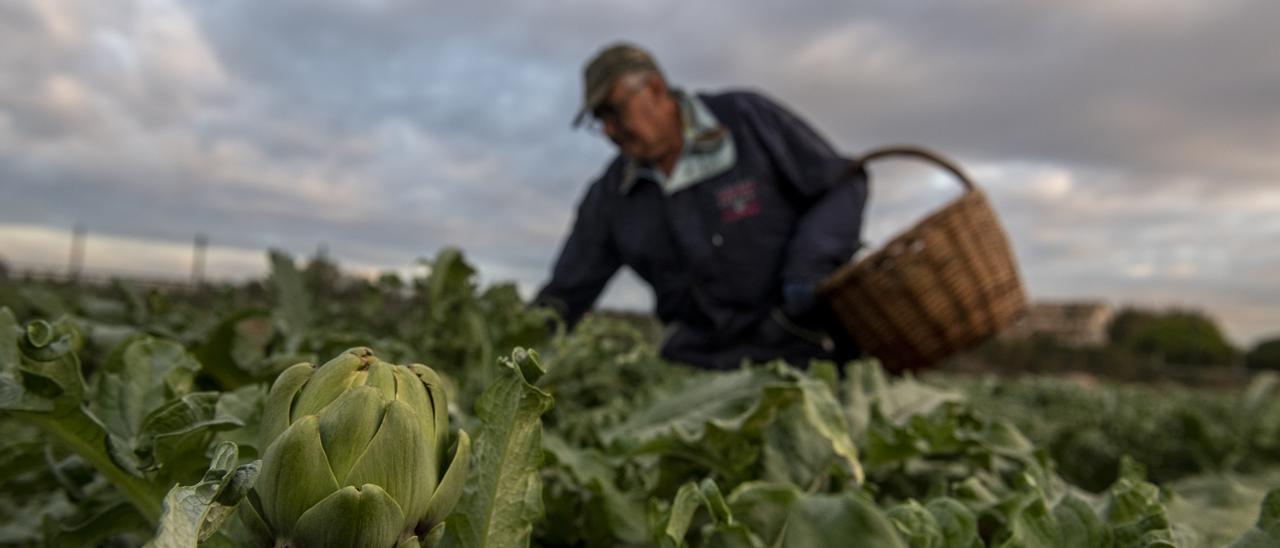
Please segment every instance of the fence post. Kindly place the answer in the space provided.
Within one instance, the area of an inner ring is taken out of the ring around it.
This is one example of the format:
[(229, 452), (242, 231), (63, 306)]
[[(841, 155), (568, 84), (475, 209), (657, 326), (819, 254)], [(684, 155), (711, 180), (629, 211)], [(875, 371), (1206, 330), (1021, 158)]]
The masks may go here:
[(78, 281), (83, 269), (83, 265), (85, 249), (85, 242), (87, 238), (87, 227), (82, 223), (76, 223), (73, 228), (71, 247), (68, 269), (68, 275), (71, 281)]
[(200, 285), (204, 280), (205, 262), (205, 258), (208, 241), (207, 235), (198, 232), (195, 236), (193, 252), (191, 279), (193, 285)]

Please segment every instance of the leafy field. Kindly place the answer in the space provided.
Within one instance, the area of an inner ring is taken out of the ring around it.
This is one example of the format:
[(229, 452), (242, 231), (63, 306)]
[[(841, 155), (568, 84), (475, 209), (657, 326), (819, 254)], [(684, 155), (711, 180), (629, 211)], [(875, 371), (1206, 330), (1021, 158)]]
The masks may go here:
[(298, 270), (289, 258), (274, 254), (271, 279), (238, 287), (211, 287), (196, 293), (166, 293), (124, 284), (93, 288), (0, 279), (0, 499), (0, 546), (273, 546), (244, 515), (279, 477), (261, 463), (274, 427), (267, 390), (282, 371), (298, 362), (322, 364), (355, 347), (368, 347), (386, 363), (430, 365), (448, 395), (448, 433), (439, 432), (441, 455), (465, 455), (462, 432), (469, 434), (469, 471), (459, 499), (440, 530), (404, 530), (399, 546), (931, 546), (1280, 546), (1280, 381), (1261, 374), (1242, 390), (1209, 392), (1161, 385), (1094, 385), (1046, 377), (1009, 379), (936, 373), (919, 378), (886, 376), (873, 361), (815, 365), (805, 372), (770, 363), (723, 373), (701, 372), (662, 362), (644, 325), (604, 316), (589, 319), (572, 333), (547, 333), (545, 312), (526, 308), (512, 285), (476, 287), (474, 271), (456, 251), (437, 255), (428, 276), (404, 285), (392, 277), (373, 282), (341, 278), (324, 262)]

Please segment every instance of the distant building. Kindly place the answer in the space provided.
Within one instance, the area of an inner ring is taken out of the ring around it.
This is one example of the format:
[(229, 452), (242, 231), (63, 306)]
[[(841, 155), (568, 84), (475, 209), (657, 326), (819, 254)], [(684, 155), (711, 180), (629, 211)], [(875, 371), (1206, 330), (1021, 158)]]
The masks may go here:
[(1115, 313), (1114, 309), (1106, 303), (1090, 301), (1067, 301), (1065, 302), (1035, 302), (1030, 304), (1026, 316), (1004, 331), (1001, 336), (1008, 338), (1024, 338), (1036, 335), (1047, 335), (1067, 344), (1079, 346), (1099, 346), (1107, 343), (1107, 329)]

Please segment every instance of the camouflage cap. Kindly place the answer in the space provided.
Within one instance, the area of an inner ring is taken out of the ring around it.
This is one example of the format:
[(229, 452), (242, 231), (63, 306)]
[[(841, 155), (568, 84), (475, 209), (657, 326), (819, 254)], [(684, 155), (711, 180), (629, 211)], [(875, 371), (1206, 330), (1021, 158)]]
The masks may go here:
[(589, 114), (605, 100), (617, 78), (632, 72), (646, 70), (660, 72), (657, 65), (650, 54), (643, 49), (630, 43), (619, 42), (610, 45), (598, 52), (586, 65), (583, 72), (584, 83), (583, 104), (573, 121), (573, 127), (578, 127)]

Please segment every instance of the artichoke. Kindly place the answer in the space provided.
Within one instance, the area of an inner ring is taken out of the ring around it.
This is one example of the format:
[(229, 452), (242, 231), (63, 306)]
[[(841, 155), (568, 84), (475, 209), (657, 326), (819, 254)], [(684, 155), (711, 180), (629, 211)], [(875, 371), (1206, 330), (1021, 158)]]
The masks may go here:
[(318, 367), (300, 362), (281, 373), (269, 391), (260, 429), (264, 451), (260, 474), (249, 499), (250, 528), (271, 536), (275, 546), (388, 548), (432, 543), (443, 535), (443, 521), (459, 499), (469, 467), (470, 438), (459, 430), (457, 449), (448, 470), (444, 471), (448, 436), (447, 396), (441, 379), (431, 368), (418, 364), (404, 366), (382, 362), (369, 348), (357, 347)]

